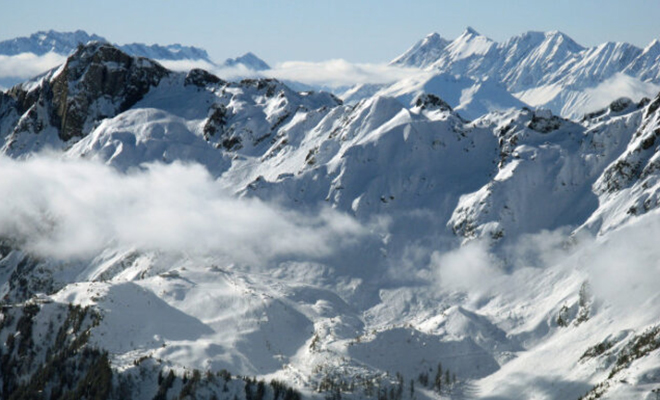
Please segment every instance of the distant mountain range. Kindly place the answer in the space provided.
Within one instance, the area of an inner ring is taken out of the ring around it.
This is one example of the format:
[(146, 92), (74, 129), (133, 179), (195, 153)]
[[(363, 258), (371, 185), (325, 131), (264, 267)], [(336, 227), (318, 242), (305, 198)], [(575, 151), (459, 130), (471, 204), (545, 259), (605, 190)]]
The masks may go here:
[[(21, 37), (0, 42), (0, 55), (13, 56), (26, 53), (31, 53), (37, 55), (42, 55), (52, 52), (60, 55), (67, 56), (76, 50), (78, 45), (96, 41), (110, 43), (106, 38), (80, 30), (72, 32), (59, 32), (50, 30), (37, 32), (27, 37)], [(129, 55), (144, 57), (156, 60), (178, 61), (182, 60), (203, 61), (216, 65), (209, 56), (206, 50), (192, 46), (185, 46), (180, 44), (160, 45), (156, 44), (148, 45), (140, 43), (114, 45)], [(244, 55), (236, 58), (228, 59), (221, 65), (229, 67), (240, 65), (253, 70), (258, 71), (270, 69), (269, 65), (252, 53), (248, 52)]]
[(510, 39), (503, 43), (498, 43), (468, 27), (460, 36), (453, 40), (446, 40), (436, 33), (429, 34), (389, 64), (396, 66), (424, 68), (430, 72), (464, 76), (479, 80), (488, 79), (502, 84), (514, 96), (533, 107), (546, 107), (564, 116), (578, 117), (621, 96), (628, 96), (638, 100), (645, 96), (651, 96), (660, 89), (660, 42), (654, 39), (644, 50), (628, 43), (610, 42), (586, 49), (566, 35), (558, 31), (542, 32), (528, 32)]
[[(499, 44), (472, 28), (468, 28), (454, 40), (445, 39), (437, 33), (429, 34), (399, 56), (390, 62), (391, 66), (419, 69), (420, 73), (395, 82), (376, 84), (360, 84), (347, 88), (332, 89), (333, 93), (352, 104), (375, 95), (393, 96), (406, 103), (423, 91), (440, 96), (464, 118), (474, 119), (489, 111), (503, 111), (518, 107), (547, 108), (556, 114), (571, 118), (579, 118), (588, 113), (601, 108), (620, 97), (628, 97), (637, 102), (644, 97), (651, 97), (660, 90), (660, 42), (656, 39), (643, 49), (626, 43), (609, 42), (590, 48), (582, 46), (566, 35), (558, 31), (540, 32), (529, 31)], [(130, 55), (145, 57), (163, 62), (189, 61), (206, 63), (210, 66), (235, 68), (239, 66), (253, 74), (270, 70), (270, 66), (251, 52), (219, 63), (212, 61), (205, 49), (177, 44), (167, 45), (133, 43), (115, 46)], [(74, 32), (58, 32), (50, 30), (36, 33), (32, 35), (0, 42), (0, 55), (13, 56), (26, 53), (38, 55), (53, 54), (68, 56), (78, 45), (94, 41), (108, 42), (105, 38), (79, 30)], [(289, 85), (298, 89), (327, 90), (328, 87), (290, 81)], [(25, 78), (0, 77), (0, 86), (9, 87)]]

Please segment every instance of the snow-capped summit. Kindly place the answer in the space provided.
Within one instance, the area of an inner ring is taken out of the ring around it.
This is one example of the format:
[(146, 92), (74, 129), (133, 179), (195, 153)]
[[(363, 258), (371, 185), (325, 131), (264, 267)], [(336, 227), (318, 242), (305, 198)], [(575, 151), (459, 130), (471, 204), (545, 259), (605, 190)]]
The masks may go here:
[(404, 53), (390, 62), (390, 65), (425, 68), (426, 67), (439, 59), (444, 49), (450, 42), (434, 32), (428, 35), (423, 39), (415, 44)]
[(130, 108), (137, 102), (154, 86), (170, 73), (158, 63), (144, 58), (133, 57), (108, 43), (95, 41), (78, 47), (63, 65), (31, 81), (14, 87), (8, 92), (12, 101), (6, 102), (4, 113), (19, 112), (20, 119), (4, 143), (3, 152), (14, 155), (39, 150), (45, 146), (60, 147), (67, 141), (83, 137), (92, 130), (99, 120), (113, 116)]
[(211, 63), (211, 61), (206, 50), (192, 46), (184, 46), (180, 44), (172, 44), (164, 46), (156, 44), (150, 45), (139, 43), (133, 43), (129, 44), (118, 46), (121, 50), (131, 55), (149, 58), (157, 60), (203, 60)]
[(660, 40), (656, 39), (654, 39), (644, 49), (643, 48), (642, 55), (656, 56), (654, 55), (660, 54)]
[(513, 93), (551, 80), (560, 68), (573, 59), (579, 53), (585, 49), (576, 43), (568, 36), (558, 31), (543, 32), (528, 32), (505, 43), (499, 48), (502, 55), (506, 57), (501, 69), (500, 75), (502, 80)]
[(474, 56), (482, 56), (487, 54), (496, 44), (496, 43), (487, 37), (482, 35), (472, 28), (470, 26), (464, 30), (462, 34), (448, 45), (445, 49), (448, 55), (448, 61), (446, 61), (440, 62), (440, 66), (449, 62), (455, 62)]
[(627, 43), (616, 42), (607, 42), (581, 52), (580, 59), (572, 63), (566, 63), (558, 72), (552, 83), (557, 81), (561, 81), (568, 85), (577, 85), (581, 88), (597, 84), (603, 81), (619, 72), (625, 71), (627, 67), (641, 54), (642, 50), (634, 46)]
[(460, 36), (452, 41), (449, 41), (443, 38), (437, 33), (432, 33), (428, 35), (409, 49), (404, 53), (390, 62), (391, 65), (397, 65), (422, 68), (432, 65), (436, 68), (442, 69), (450, 67), (456, 62), (476, 56), (483, 56), (496, 44), (492, 40), (480, 34), (473, 28), (467, 27)]
[(627, 66), (624, 72), (634, 76), (639, 76), (642, 81), (660, 82), (660, 68), (657, 67), (660, 65), (660, 40), (655, 39), (642, 50), (641, 54)]
[(85, 31), (79, 30), (72, 32), (61, 32), (51, 30), (37, 32), (27, 37), (20, 37), (0, 42), (0, 55), (12, 56), (24, 53), (32, 53), (38, 55), (43, 55), (47, 53), (52, 52), (62, 55), (67, 55), (74, 51), (79, 44), (85, 44), (91, 41), (107, 41), (106, 39), (94, 34), (87, 34)]
[[(491, 79), (504, 84), (509, 92), (520, 100), (535, 107), (546, 107), (566, 117), (579, 118), (584, 114), (601, 108), (620, 97), (627, 96), (636, 101), (646, 96), (652, 96), (660, 86), (660, 42), (654, 40), (643, 50), (626, 43), (606, 43), (590, 48), (585, 48), (560, 31), (539, 32), (531, 31), (512, 38), (502, 43), (496, 43), (469, 26), (457, 38), (433, 52), (427, 52), (427, 57), (413, 58), (409, 53), (414, 47), (394, 61), (406, 59), (406, 66), (426, 68), (430, 65), (435, 70), (478, 79)], [(430, 64), (429, 58), (437, 58)]]
[(553, 44), (553, 46), (565, 46), (567, 51), (574, 53), (580, 52), (586, 48), (580, 45), (576, 42), (570, 37), (561, 31), (555, 30), (544, 32), (544, 35), (548, 42)]
[(224, 66), (230, 67), (234, 67), (240, 65), (252, 70), (256, 71), (260, 71), (269, 70), (270, 66), (264, 61), (251, 52), (249, 52), (239, 57), (233, 58), (229, 58), (224, 62)]

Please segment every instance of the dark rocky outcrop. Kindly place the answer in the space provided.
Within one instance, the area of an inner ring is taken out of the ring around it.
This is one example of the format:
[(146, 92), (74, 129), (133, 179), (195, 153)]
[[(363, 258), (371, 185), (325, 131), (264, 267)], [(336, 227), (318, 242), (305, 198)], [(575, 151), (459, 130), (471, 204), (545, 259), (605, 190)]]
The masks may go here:
[(128, 109), (136, 103), (169, 72), (157, 63), (143, 58), (132, 57), (110, 45), (96, 42), (85, 46), (80, 46), (74, 54), (70, 56), (61, 71), (50, 82), (53, 92), (53, 105), (57, 116), (60, 120), (60, 138), (65, 141), (77, 136), (85, 136), (85, 123), (90, 119), (103, 119), (114, 115), (103, 115), (103, 111), (89, 112), (94, 102), (102, 100), (110, 102), (115, 114)]
[(192, 85), (202, 88), (208, 85), (219, 84), (226, 84), (223, 80), (205, 70), (196, 68), (191, 70), (190, 70), (186, 76), (184, 84), (187, 86)]
[(19, 85), (9, 90), (6, 95), (12, 100), (2, 98), (1, 103), (14, 102), (13, 107), (23, 118), (13, 132), (30, 131), (37, 134), (48, 124), (58, 129), (60, 139), (67, 141), (75, 137), (83, 137), (90, 131), (95, 122), (127, 110), (144, 97), (147, 92), (169, 74), (168, 70), (156, 63), (147, 59), (130, 56), (110, 44), (97, 42), (79, 46), (63, 66), (47, 75), (36, 85)]
[(419, 107), (423, 110), (430, 109), (435, 109), (443, 111), (452, 111), (452, 109), (448, 103), (436, 96), (432, 94), (425, 93), (417, 97), (414, 103), (416, 107)]

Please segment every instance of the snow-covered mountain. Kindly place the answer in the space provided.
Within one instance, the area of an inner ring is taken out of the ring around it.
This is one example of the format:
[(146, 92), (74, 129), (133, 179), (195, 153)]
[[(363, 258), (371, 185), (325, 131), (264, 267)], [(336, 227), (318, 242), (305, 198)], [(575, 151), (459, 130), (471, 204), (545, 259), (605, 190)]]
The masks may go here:
[[(85, 44), (93, 41), (108, 42), (105, 38), (79, 30), (72, 32), (60, 32), (51, 30), (38, 32), (26, 37), (21, 37), (0, 42), (0, 55), (14, 56), (26, 53), (41, 55), (53, 52), (60, 55), (67, 56), (75, 51), (78, 45)], [(145, 57), (160, 60), (198, 60), (211, 61), (206, 51), (197, 47), (175, 44), (163, 46), (155, 44), (149, 45), (138, 43), (117, 45), (118, 48), (130, 55)]]
[(41, 31), (33, 34), (28, 37), (20, 37), (0, 42), (0, 55), (14, 56), (25, 53), (32, 53), (38, 55), (43, 55), (47, 53), (52, 52), (66, 56), (72, 53), (79, 44), (85, 44), (91, 41), (98, 41), (107, 42), (104, 38), (95, 34), (90, 35), (84, 31), (80, 30), (72, 32), (59, 32), (51, 30), (49, 31)]
[[(38, 32), (26, 37), (21, 37), (0, 42), (0, 55), (13, 56), (29, 53), (40, 56), (50, 53), (67, 56), (74, 52), (79, 45), (95, 41), (106, 43), (111, 43), (103, 37), (80, 30), (72, 32), (60, 32), (51, 30)], [(178, 44), (163, 45), (155, 44), (149, 45), (141, 43), (131, 43), (120, 45), (115, 44), (114, 46), (129, 55), (148, 58), (160, 61), (204, 61), (212, 65), (216, 64), (209, 56), (206, 50), (197, 47)], [(240, 57), (230, 58), (220, 65), (227, 67), (233, 67), (241, 65), (249, 70), (262, 71), (271, 69), (267, 63), (249, 51)]]
[(132, 43), (118, 46), (118, 48), (130, 55), (144, 57), (159, 60), (201, 60), (211, 62), (206, 50), (197, 47), (189, 46), (183, 46), (179, 44), (172, 44), (164, 46), (158, 45), (157, 44), (149, 45), (138, 43)]
[[(179, 397), (257, 399), (337, 398), (426, 399), (467, 398), (501, 399), (648, 398), (660, 382), (660, 310), (657, 306), (658, 254), (655, 236), (660, 227), (658, 145), (660, 130), (660, 94), (639, 102), (623, 98), (578, 120), (568, 120), (543, 109), (530, 110), (508, 94), (502, 81), (432, 70), (423, 78), (383, 88), (362, 88), (377, 93), (350, 105), (324, 92), (296, 92), (276, 80), (260, 79), (226, 82), (203, 70), (175, 73), (148, 59), (134, 57), (107, 43), (95, 42), (77, 48), (62, 66), (0, 94), (0, 188), (5, 195), (0, 206), (1, 394), (112, 398), (167, 399)], [(501, 47), (469, 29), (438, 62), (478, 71), (478, 61)], [(511, 45), (511, 66), (532, 48), (568, 55), (579, 50), (560, 34), (530, 34)], [(528, 68), (549, 71), (556, 67), (541, 62)], [(474, 112), (473, 122), (461, 117), (460, 110)], [(491, 98), (509, 99), (496, 105), (489, 109)], [(623, 47), (611, 51), (628, 59)]]
[(389, 63), (393, 65), (424, 68), (433, 63), (441, 57), (445, 48), (450, 42), (436, 33), (431, 33), (413, 46), (404, 53)]
[(510, 94), (504, 85), (489, 79), (479, 81), (475, 79), (446, 73), (431, 72), (427, 74), (419, 74), (407, 79), (403, 79), (376, 92), (376, 96), (394, 97), (404, 104), (413, 106), (418, 97), (423, 94), (433, 94), (447, 102), (458, 114), (467, 119), (476, 119), (492, 111), (502, 111), (526, 107), (527, 105)]
[[(426, 68), (438, 71), (482, 80), (489, 79), (504, 84), (510, 93), (522, 101), (535, 107), (546, 107), (563, 116), (579, 118), (586, 113), (605, 106), (618, 97), (627, 96), (637, 101), (657, 92), (660, 87), (657, 41), (653, 42), (643, 50), (626, 43), (605, 43), (592, 48), (584, 48), (563, 33), (556, 31), (544, 32), (528, 32), (502, 43), (497, 43), (468, 27), (461, 35), (452, 41), (445, 40), (436, 34), (432, 34), (412, 47), (401, 56), (392, 61), (393, 65)], [(598, 92), (594, 97), (591, 92)]]
[(239, 57), (226, 59), (224, 65), (228, 67), (233, 67), (238, 65), (242, 65), (247, 68), (256, 71), (260, 71), (269, 70), (270, 66), (264, 61), (252, 53), (249, 52)]

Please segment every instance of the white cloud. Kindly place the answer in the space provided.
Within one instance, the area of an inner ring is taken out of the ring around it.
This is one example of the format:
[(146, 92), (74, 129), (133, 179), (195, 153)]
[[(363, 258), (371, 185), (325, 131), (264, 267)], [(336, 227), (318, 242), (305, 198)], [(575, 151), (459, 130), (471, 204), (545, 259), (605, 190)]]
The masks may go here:
[(431, 268), (436, 272), (441, 288), (452, 291), (468, 291), (478, 295), (487, 290), (493, 285), (495, 279), (503, 275), (501, 268), (500, 261), (489, 252), (488, 244), (484, 241), (473, 241), (463, 246), (451, 251), (444, 253), (434, 252), (431, 258)]
[(196, 68), (203, 69), (208, 71), (212, 71), (216, 66), (204, 60), (161, 60), (157, 59), (156, 61), (166, 68), (175, 71), (180, 71), (185, 72)]
[(646, 215), (621, 229), (613, 232), (587, 246), (579, 256), (577, 261), (578, 267), (587, 271), (593, 291), (596, 296), (613, 304), (624, 308), (637, 307), (647, 300), (658, 296), (660, 284), (660, 249), (657, 238), (660, 237), (660, 214), (656, 212)]
[(267, 76), (261, 73), (262, 72), (252, 70), (241, 64), (231, 67), (219, 66), (203, 60), (155, 60), (167, 69), (180, 72), (187, 72), (195, 68), (205, 70), (215, 75), (224, 80), (231, 81), (239, 80), (249, 78), (263, 78)]
[(222, 79), (231, 81), (247, 78), (273, 78), (286, 81), (293, 81), (312, 86), (331, 87), (341, 87), (364, 83), (390, 83), (420, 73), (419, 69), (395, 67), (384, 64), (356, 64), (340, 59), (318, 62), (292, 61), (280, 63), (271, 69), (263, 71), (253, 71), (240, 64), (233, 67), (215, 66), (203, 61), (177, 61), (157, 60), (166, 68), (178, 71), (187, 71), (193, 68), (201, 68), (213, 73)]
[(356, 64), (340, 59), (321, 62), (290, 61), (278, 64), (270, 70), (260, 71), (253, 71), (240, 64), (233, 67), (215, 66), (203, 61), (174, 61), (158, 60), (161, 64), (167, 68), (178, 71), (187, 71), (193, 68), (205, 69), (226, 80), (238, 80), (246, 78), (274, 78), (280, 80), (293, 81), (313, 86), (334, 87), (350, 86), (362, 83), (390, 83), (409, 76), (420, 73), (419, 69), (395, 67), (384, 64)]
[(475, 300), (484, 295), (493, 295), (502, 290), (512, 289), (521, 284), (516, 275), (517, 271), (531, 268), (542, 270), (563, 271), (574, 270), (581, 271), (587, 279), (596, 299), (623, 310), (642, 306), (647, 302), (658, 302), (660, 282), (660, 248), (657, 244), (657, 239), (660, 235), (660, 212), (654, 212), (646, 215), (616, 231), (608, 233), (605, 237), (594, 238), (584, 233), (578, 237), (572, 236), (570, 229), (565, 228), (554, 231), (546, 231), (522, 236), (496, 252), (492, 251), (484, 241), (474, 241), (446, 253), (434, 252), (431, 258), (430, 269), (434, 272), (440, 289), (450, 291), (462, 291)]
[(419, 73), (419, 69), (395, 67), (384, 64), (356, 64), (340, 59), (321, 62), (313, 62), (291, 61), (278, 64), (271, 71), (265, 71), (265, 74), (276, 79), (297, 81), (311, 85), (317, 85), (333, 87), (346, 86), (362, 83), (389, 83)]
[(644, 97), (654, 98), (660, 90), (660, 86), (650, 82), (643, 82), (637, 78), (621, 73), (617, 73), (612, 76), (595, 87), (584, 90), (582, 103), (570, 104), (574, 107), (573, 114), (580, 115), (607, 107), (612, 102), (621, 97), (627, 97), (635, 101), (639, 101)]
[(0, 157), (0, 192), (9, 194), (0, 205), (0, 236), (22, 239), (27, 249), (40, 255), (63, 259), (93, 256), (111, 245), (185, 253), (192, 255), (215, 255), (228, 256), (239, 262), (256, 263), (283, 256), (325, 257), (365, 233), (364, 229), (349, 216), (324, 208), (315, 215), (306, 215), (283, 209), (256, 199), (238, 199), (227, 195), (200, 165), (148, 165), (145, 171), (122, 174), (104, 165), (88, 161), (64, 161), (40, 155), (24, 162)]
[[(320, 62), (290, 61), (278, 64), (270, 70), (262, 71), (253, 71), (241, 65), (231, 67), (217, 66), (204, 60), (156, 60), (166, 68), (176, 71), (184, 72), (194, 68), (198, 68), (206, 70), (225, 80), (232, 81), (247, 78), (271, 78), (302, 83), (307, 85), (333, 88), (349, 86), (364, 83), (381, 84), (390, 83), (420, 73), (419, 69), (397, 67), (384, 64), (374, 64), (352, 63), (342, 59), (336, 59)], [(30, 53), (25, 53), (14, 56), (0, 56), (0, 81), (12, 84), (34, 77), (60, 65), (66, 61), (66, 57), (53, 53), (48, 53), (42, 56), (38, 56)]]
[(576, 238), (570, 239), (571, 228), (567, 227), (563, 227), (553, 231), (543, 230), (533, 234), (526, 234), (521, 236), (513, 243), (508, 243), (503, 250), (503, 256), (509, 269), (517, 269), (531, 267), (544, 268), (561, 263), (571, 254), (576, 251), (579, 246), (575, 242)]
[(52, 52), (40, 56), (30, 53), (25, 53), (14, 56), (10, 56), (0, 55), (0, 78), (18, 78), (26, 80), (43, 73), (58, 66), (66, 61), (66, 57)]

